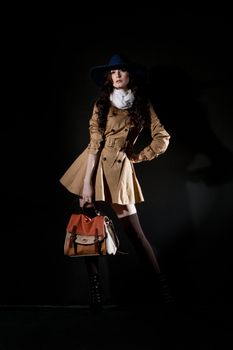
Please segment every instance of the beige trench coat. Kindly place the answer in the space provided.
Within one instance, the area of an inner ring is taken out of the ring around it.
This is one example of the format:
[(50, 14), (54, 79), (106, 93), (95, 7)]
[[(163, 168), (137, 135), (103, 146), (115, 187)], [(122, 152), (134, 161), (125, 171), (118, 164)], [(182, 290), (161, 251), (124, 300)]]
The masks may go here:
[[(133, 144), (135, 143), (140, 131), (135, 128), (131, 123), (127, 110), (123, 110), (112, 106), (109, 111), (105, 131), (101, 130), (98, 125), (98, 111), (95, 105), (94, 110), (89, 122), (90, 142), (88, 146), (75, 160), (70, 166), (60, 180), (60, 181), (70, 192), (81, 196), (82, 192), (87, 162), (88, 154), (97, 154), (98, 158), (95, 174), (93, 178), (93, 182), (95, 190), (95, 200), (121, 204), (134, 204), (144, 201), (143, 194), (134, 169), (134, 164), (129, 158), (129, 154), (128, 150), (132, 148)], [(140, 156), (143, 161), (151, 160), (165, 152), (168, 146), (170, 136), (161, 124), (151, 104), (150, 105), (151, 126), (150, 124), (152, 142), (140, 152)]]

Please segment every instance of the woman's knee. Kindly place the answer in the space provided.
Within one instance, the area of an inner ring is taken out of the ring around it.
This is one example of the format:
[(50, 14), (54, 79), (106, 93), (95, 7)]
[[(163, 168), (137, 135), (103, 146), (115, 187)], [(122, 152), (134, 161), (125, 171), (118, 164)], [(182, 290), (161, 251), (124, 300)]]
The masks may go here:
[(136, 208), (134, 204), (122, 205), (113, 203), (112, 206), (112, 207), (114, 211), (118, 217), (119, 218), (120, 218), (131, 215), (137, 213), (137, 212)]

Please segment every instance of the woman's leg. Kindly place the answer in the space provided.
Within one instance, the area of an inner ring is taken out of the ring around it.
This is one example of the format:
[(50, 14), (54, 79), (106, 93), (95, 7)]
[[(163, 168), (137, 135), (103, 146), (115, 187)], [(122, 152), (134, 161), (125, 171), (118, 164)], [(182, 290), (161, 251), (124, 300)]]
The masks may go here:
[(89, 291), (90, 301), (90, 306), (91, 310), (96, 311), (97, 311), (101, 310), (102, 306), (102, 289), (101, 280), (99, 272), (99, 260), (97, 256), (87, 256), (89, 257), (85, 257), (85, 261), (88, 274)]
[(152, 247), (145, 235), (141, 226), (135, 205), (123, 205), (113, 204), (112, 207), (119, 219), (127, 236), (132, 243), (135, 249), (142, 261), (148, 265), (153, 268), (156, 273), (160, 273), (160, 268), (156, 257)]
[(159, 286), (160, 292), (164, 303), (170, 303), (174, 301), (167, 283), (165, 275), (161, 271), (157, 258), (153, 249), (146, 237), (141, 226), (135, 205), (126, 205), (112, 204), (113, 209), (120, 221), (127, 236), (130, 240), (143, 263), (145, 263), (156, 275)]
[[(99, 257), (97, 256), (89, 256), (85, 257), (85, 262), (88, 275), (89, 288), (90, 302), (90, 306), (93, 311), (99, 311), (102, 307), (102, 289), (99, 270)], [(91, 218), (96, 216), (96, 213), (93, 207), (89, 207), (91, 208), (86, 208), (84, 209), (84, 213)]]

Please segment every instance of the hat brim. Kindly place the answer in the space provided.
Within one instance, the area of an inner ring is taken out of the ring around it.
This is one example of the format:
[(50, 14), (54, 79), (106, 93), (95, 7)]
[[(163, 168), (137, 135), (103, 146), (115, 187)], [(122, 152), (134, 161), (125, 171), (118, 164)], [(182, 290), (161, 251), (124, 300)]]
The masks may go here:
[(124, 63), (122, 64), (108, 65), (96, 66), (91, 69), (90, 74), (92, 79), (98, 86), (102, 86), (104, 83), (106, 79), (106, 74), (112, 70), (117, 69), (124, 69), (136, 76), (142, 82), (146, 80), (147, 73), (145, 67), (141, 65), (137, 64), (131, 64)]

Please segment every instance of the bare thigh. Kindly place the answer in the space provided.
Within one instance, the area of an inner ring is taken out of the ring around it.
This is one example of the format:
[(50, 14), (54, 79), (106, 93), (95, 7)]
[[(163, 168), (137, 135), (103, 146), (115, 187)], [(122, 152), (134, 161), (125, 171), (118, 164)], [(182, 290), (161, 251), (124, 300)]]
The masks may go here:
[(137, 212), (136, 208), (134, 204), (122, 205), (113, 203), (111, 205), (114, 211), (118, 217), (119, 218), (120, 218), (131, 215), (137, 213)]

